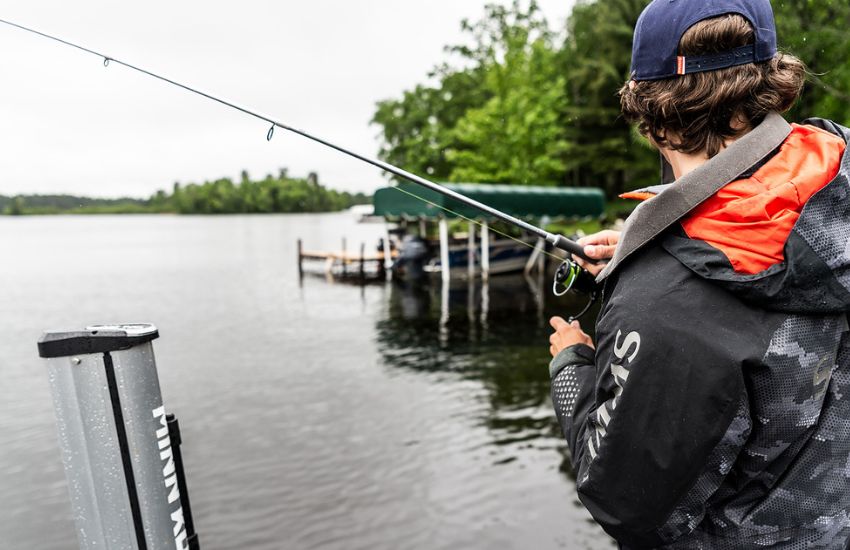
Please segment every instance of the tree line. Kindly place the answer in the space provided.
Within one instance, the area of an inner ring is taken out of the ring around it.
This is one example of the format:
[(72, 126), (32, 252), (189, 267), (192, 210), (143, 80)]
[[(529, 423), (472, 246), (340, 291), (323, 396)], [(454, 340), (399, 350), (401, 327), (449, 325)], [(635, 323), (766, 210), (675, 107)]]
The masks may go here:
[(81, 197), (66, 195), (34, 195), (0, 196), (0, 211), (7, 215), (71, 213), (76, 214), (170, 213), (187, 214), (287, 213), (324, 212), (343, 210), (357, 204), (369, 204), (372, 198), (362, 193), (342, 192), (327, 188), (319, 183), (317, 174), (311, 173), (305, 178), (290, 177), (285, 169), (281, 169), (277, 176), (270, 174), (260, 180), (252, 180), (247, 172), (243, 170), (239, 181), (235, 182), (229, 178), (223, 178), (198, 184), (192, 183), (185, 185), (175, 182), (170, 193), (161, 189), (147, 199), (124, 198), (108, 199)]
[[(438, 65), (427, 76), (427, 81), (395, 98), (378, 102), (372, 122), (381, 128), (380, 158), (441, 181), (603, 187), (610, 199), (623, 191), (658, 182), (658, 154), (621, 118), (617, 91), (628, 78), (633, 27), (648, 0), (579, 0), (564, 24), (552, 26), (543, 16), (535, 1), (514, 0), (510, 6), (489, 4), (479, 22), (462, 21), (467, 43), (445, 47), (448, 60)], [(815, 115), (845, 124), (850, 123), (850, 65), (846, 58), (850, 49), (850, 3), (842, 0), (785, 0), (774, 4), (781, 49), (805, 60), (812, 73), (802, 99), (789, 115), (792, 121)]]

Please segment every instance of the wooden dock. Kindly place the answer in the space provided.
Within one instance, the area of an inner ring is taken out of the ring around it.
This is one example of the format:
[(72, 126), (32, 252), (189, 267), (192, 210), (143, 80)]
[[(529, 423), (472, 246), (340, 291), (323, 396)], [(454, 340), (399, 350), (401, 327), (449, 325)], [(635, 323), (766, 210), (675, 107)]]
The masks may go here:
[[(386, 272), (386, 268), (390, 265), (384, 252), (374, 252), (366, 253), (365, 244), (361, 244), (359, 253), (347, 252), (345, 240), (343, 240), (343, 248), (338, 251), (313, 251), (303, 249), (302, 242), (299, 238), (297, 242), (299, 274), (303, 276), (303, 261), (317, 261), (324, 262), (324, 273), (328, 275), (340, 274), (344, 277), (351, 276), (358, 276), (365, 279), (368, 275), (376, 273), (383, 276)], [(398, 256), (398, 251), (391, 251), (389, 259), (391, 260)]]

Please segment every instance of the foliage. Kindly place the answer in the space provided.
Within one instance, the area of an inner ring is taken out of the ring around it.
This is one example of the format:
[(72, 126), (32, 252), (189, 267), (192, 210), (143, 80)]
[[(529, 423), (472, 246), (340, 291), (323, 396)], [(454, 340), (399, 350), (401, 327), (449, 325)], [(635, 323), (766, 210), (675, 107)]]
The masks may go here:
[(277, 178), (270, 174), (262, 180), (253, 181), (243, 172), (242, 181), (237, 184), (226, 178), (200, 184), (191, 184), (184, 186), (175, 183), (171, 196), (154, 197), (156, 201), (179, 213), (200, 214), (241, 213), (283, 213), (335, 211), (350, 207), (354, 204), (368, 202), (368, 198), (361, 194), (354, 196), (349, 193), (327, 189), (318, 183), (318, 179), (314, 173), (304, 179), (290, 178), (283, 171)]
[(567, 23), (567, 36), (561, 52), (561, 71), (568, 76), (567, 88), (570, 104), (564, 123), (567, 129), (568, 149), (567, 154), (568, 180), (571, 185), (587, 185), (604, 187), (608, 198), (614, 198), (625, 190), (648, 183), (655, 183), (658, 167), (658, 155), (639, 134), (632, 129), (620, 115), (620, 106), (617, 92), (626, 80), (630, 69), (632, 33), (639, 14), (648, 2), (644, 0), (618, 0), (590, 1), (584, 0), (577, 3)]
[(776, 17), (777, 31), (780, 41), (780, 49), (797, 56), (805, 62), (811, 72), (810, 78), (801, 101), (790, 114), (792, 121), (814, 116), (831, 119), (845, 125), (850, 125), (850, 66), (847, 62), (847, 56), (850, 51), (850, 3), (843, 0), (785, 0), (773, 3)]
[(489, 182), (554, 185), (559, 183), (564, 172), (563, 154), (567, 144), (564, 138), (564, 128), (560, 120), (566, 107), (565, 82), (556, 62), (557, 53), (553, 34), (533, 1), (525, 11), (516, 0), (510, 9), (495, 5), (488, 6), (485, 18), (475, 25), (464, 22), (464, 28), (475, 37), (475, 47), (456, 47), (452, 49), (477, 64), (478, 70), (485, 75), (482, 84), (490, 99), (479, 107), (470, 108), (459, 120), (451, 133), (457, 140), (457, 146), (447, 151), (448, 158), (454, 165), (448, 179), (455, 181), (485, 181)]
[[(535, 2), (514, 0), (509, 6), (488, 5), (480, 22), (461, 22), (470, 44), (446, 48), (458, 61), (454, 66), (446, 61), (430, 75), (431, 83), (403, 93), (402, 98), (379, 102), (373, 122), (382, 128), (383, 144), (379, 154), (386, 161), (444, 180), (604, 187), (609, 199), (627, 190), (657, 182), (658, 154), (621, 118), (617, 92), (628, 77), (633, 26), (648, 0), (579, 0), (562, 28), (553, 29), (541, 15)], [(850, 4), (844, 1), (786, 0), (774, 3), (781, 48), (802, 58), (813, 72), (803, 98), (788, 117), (794, 120), (819, 116), (850, 124), (850, 64), (843, 61), (850, 48)]]
[(101, 210), (112, 211), (146, 209), (146, 200), (129, 198), (109, 199), (81, 197), (69, 195), (19, 195), (14, 197), (0, 196), (0, 212), (7, 215), (38, 214), (53, 214), (67, 212), (96, 212)]
[(382, 138), (384, 143), (379, 154), (382, 159), (392, 164), (403, 166), (408, 170), (441, 179), (448, 179), (455, 165), (447, 157), (446, 151), (460, 148), (458, 140), (451, 130), (468, 110), (481, 106), (489, 99), (489, 93), (483, 85), (484, 73), (480, 68), (460, 70), (453, 70), (445, 65), (434, 70), (431, 76), (440, 79), (436, 87), (420, 85), (413, 90), (404, 92), (401, 100), (388, 100), (379, 102), (372, 123), (382, 126)]
[(305, 179), (289, 177), (285, 170), (281, 170), (278, 176), (268, 175), (262, 180), (252, 181), (244, 170), (240, 182), (236, 183), (226, 178), (200, 184), (190, 184), (185, 186), (175, 183), (170, 194), (160, 190), (147, 200), (126, 198), (118, 199), (97, 199), (64, 195), (21, 195), (14, 197), (0, 197), (0, 211), (8, 215), (29, 214), (56, 214), (60, 213), (83, 214), (168, 213), (193, 214), (280, 213), (338, 211), (356, 204), (370, 203), (371, 198), (361, 193), (353, 194), (328, 189), (319, 184), (317, 175), (313, 173)]

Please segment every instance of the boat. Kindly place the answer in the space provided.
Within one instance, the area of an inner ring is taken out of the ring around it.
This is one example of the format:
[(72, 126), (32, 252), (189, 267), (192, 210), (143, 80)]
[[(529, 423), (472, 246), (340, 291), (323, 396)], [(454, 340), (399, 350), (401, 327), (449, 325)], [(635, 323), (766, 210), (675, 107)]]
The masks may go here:
[[(482, 213), (436, 192), (409, 184), (402, 183), (377, 190), (373, 199), (374, 210), (370, 219), (384, 222), (387, 226), (385, 240), (394, 254), (392, 269), (395, 276), (413, 278), (437, 274), (446, 279), (508, 274), (529, 270), (546, 256), (542, 253), (549, 245), (536, 237), (519, 234), (510, 239), (503, 236), (491, 239), (492, 227), (496, 220), (485, 217)], [(604, 192), (597, 188), (577, 188), (498, 184), (467, 184), (443, 184), (449, 189), (514, 216), (545, 225), (555, 220), (599, 219), (604, 213)]]

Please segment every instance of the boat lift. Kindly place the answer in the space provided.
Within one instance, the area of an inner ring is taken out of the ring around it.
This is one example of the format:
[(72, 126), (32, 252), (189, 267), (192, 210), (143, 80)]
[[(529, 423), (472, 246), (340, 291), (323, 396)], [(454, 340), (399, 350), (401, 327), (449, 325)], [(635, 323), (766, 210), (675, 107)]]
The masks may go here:
[(530, 257), (524, 265), (524, 272), (531, 271), (548, 246), (545, 233), (538, 228), (522, 222), (523, 219), (539, 220), (544, 227), (551, 219), (599, 219), (604, 213), (605, 203), (604, 192), (598, 188), (557, 187), (516, 184), (453, 183), (432, 187), (424, 187), (417, 183), (402, 182), (397, 185), (376, 190), (373, 200), (375, 217), (383, 217), (387, 222), (418, 220), (420, 237), (425, 234), (424, 225), (434, 219), (438, 223), (440, 270), (443, 281), (448, 282), (451, 276), (449, 220), (467, 220), (467, 278), (476, 278), (476, 226), (480, 226), (480, 269), (482, 279), (486, 281), (491, 274), (491, 222), (501, 220), (535, 235), (537, 239)]

